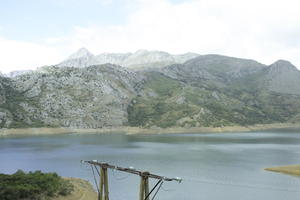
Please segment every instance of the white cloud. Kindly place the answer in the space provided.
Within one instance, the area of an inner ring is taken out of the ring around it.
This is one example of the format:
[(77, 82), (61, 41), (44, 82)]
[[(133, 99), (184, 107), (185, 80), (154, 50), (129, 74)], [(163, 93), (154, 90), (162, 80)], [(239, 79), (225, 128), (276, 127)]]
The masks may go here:
[(27, 69), (35, 69), (40, 66), (51, 64), (55, 63), (62, 58), (59, 52), (54, 48), (37, 44), (27, 42), (23, 42), (5, 39), (0, 37), (0, 53), (1, 57), (0, 62), (0, 71), (3, 73), (7, 73), (11, 71)]
[(176, 53), (183, 53), (189, 51), (197, 52), (201, 54), (215, 53), (254, 59), (264, 63), (269, 64), (279, 59), (287, 59), (300, 67), (300, 20), (299, 3), (295, 0), (278, 1), (274, 0), (254, 0), (250, 1), (232, 0), (192, 0), (174, 4), (167, 0), (123, 0), (127, 7), (134, 6), (135, 12), (129, 14), (126, 24), (120, 25), (100, 26), (96, 24), (85, 27), (75, 27), (71, 33), (60, 38), (47, 38), (43, 44), (17, 43), (14, 47), (7, 44), (8, 51), (7, 53), (2, 44), (3, 40), (0, 40), (0, 55), (5, 54), (7, 58), (0, 60), (0, 71), (3, 64), (14, 66), (35, 66), (59, 62), (61, 58), (83, 46), (89, 49), (94, 53), (111, 52), (122, 52), (135, 51), (139, 49), (160, 50)]
[(82, 6), (82, 4), (91, 3), (99, 3), (101, 5), (108, 5), (112, 4), (114, 0), (88, 0), (90, 1), (82, 0), (51, 0), (52, 2), (53, 3), (59, 6), (65, 7), (66, 6), (70, 8), (73, 6)]
[(216, 53), (248, 58), (252, 58), (267, 64), (271, 63), (278, 59), (288, 59), (300, 67), (300, 58), (298, 58), (300, 51), (300, 13), (297, 11), (300, 6), (299, 1), (291, 0), (280, 1), (272, 0), (254, 0), (250, 1), (230, 0), (225, 1), (221, 0), (192, 0), (181, 3), (173, 4), (166, 0), (137, 0), (133, 2), (138, 9), (130, 15), (127, 23), (121, 26), (114, 26), (100, 27), (96, 25), (88, 27), (76, 27), (70, 41), (73, 47), (85, 46), (98, 53), (103, 52), (119, 52), (134, 51), (138, 49), (154, 49), (168, 51), (172, 53), (183, 53), (189, 51), (193, 51), (203, 54), (212, 53)]

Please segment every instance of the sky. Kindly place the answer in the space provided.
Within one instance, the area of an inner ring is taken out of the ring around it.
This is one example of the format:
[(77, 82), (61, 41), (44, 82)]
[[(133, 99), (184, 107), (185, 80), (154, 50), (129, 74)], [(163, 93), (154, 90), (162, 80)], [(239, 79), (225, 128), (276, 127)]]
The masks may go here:
[(300, 2), (296, 0), (166, 0), (0, 0), (0, 72), (5, 73), (17, 70), (35, 69), (40, 66), (57, 64), (81, 47), (85, 47), (96, 55), (105, 52), (134, 52), (141, 49), (166, 51), (173, 54), (192, 52), (202, 54), (219, 54), (237, 57), (254, 59), (265, 64), (270, 64), (279, 59), (289, 60), (300, 69)]

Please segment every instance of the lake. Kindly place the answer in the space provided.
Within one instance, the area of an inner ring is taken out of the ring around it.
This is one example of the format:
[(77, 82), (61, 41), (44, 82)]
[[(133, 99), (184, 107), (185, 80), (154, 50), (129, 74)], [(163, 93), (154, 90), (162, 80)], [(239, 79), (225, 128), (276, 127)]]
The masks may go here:
[[(82, 160), (96, 160), (124, 167), (133, 166), (135, 169), (149, 171), (156, 174), (168, 177), (179, 177), (183, 179), (181, 183), (173, 182), (164, 182), (158, 194), (156, 199), (167, 200), (221, 200), (295, 200), (300, 198), (300, 177), (266, 171), (262, 170), (267, 167), (295, 164), (300, 164), (300, 132), (258, 132), (254, 133), (195, 134), (136, 135), (109, 134), (63, 135), (5, 138), (0, 138), (0, 173), (14, 173), (18, 168), (26, 171), (41, 170), (47, 172), (56, 172), (60, 175), (86, 179), (93, 183), (93, 174), (90, 166), (79, 161)], [(110, 170), (108, 172), (110, 196), (110, 200), (131, 200), (138, 199), (139, 177), (121, 172)], [(151, 180), (151, 187), (155, 184), (156, 180)]]

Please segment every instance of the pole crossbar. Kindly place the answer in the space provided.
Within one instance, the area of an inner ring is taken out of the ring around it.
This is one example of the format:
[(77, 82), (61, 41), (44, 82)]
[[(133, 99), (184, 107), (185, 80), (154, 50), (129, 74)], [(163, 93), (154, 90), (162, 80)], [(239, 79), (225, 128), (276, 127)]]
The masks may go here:
[[(164, 181), (177, 181), (180, 183), (182, 179), (177, 177), (175, 178), (169, 178), (162, 176), (157, 175), (146, 171), (142, 171), (136, 170), (130, 167), (131, 168), (125, 168), (108, 164), (109, 163), (103, 163), (96, 161), (98, 160), (93, 160), (91, 161), (82, 161), (82, 162), (90, 164), (92, 168), (94, 177), (95, 177), (94, 171), (92, 166), (94, 166), (100, 177), (99, 185), (99, 189), (98, 186), (97, 186), (98, 192), (98, 200), (109, 200), (108, 182), (107, 169), (111, 169), (129, 173), (134, 174), (140, 176), (141, 180), (140, 181), (140, 185), (139, 200), (150, 200), (150, 195), (155, 189), (158, 185), (160, 185), (159, 186), (152, 199), (153, 200), (158, 192), (161, 186)], [(157, 179), (159, 180), (158, 182), (150, 192), (149, 191), (149, 178)], [(98, 166), (100, 169), (100, 175), (97, 168)], [(97, 183), (95, 180), (96, 184), (97, 185)]]
[(161, 176), (147, 172), (137, 170), (129, 168), (125, 168), (108, 164), (109, 163), (102, 163), (94, 161), (83, 161), (85, 162), (93, 165), (100, 166), (102, 168), (108, 168), (112, 169), (129, 173), (137, 175), (144, 177), (152, 178), (167, 181), (176, 181), (181, 182), (181, 179), (176, 177), (177, 178), (170, 178), (162, 176)]

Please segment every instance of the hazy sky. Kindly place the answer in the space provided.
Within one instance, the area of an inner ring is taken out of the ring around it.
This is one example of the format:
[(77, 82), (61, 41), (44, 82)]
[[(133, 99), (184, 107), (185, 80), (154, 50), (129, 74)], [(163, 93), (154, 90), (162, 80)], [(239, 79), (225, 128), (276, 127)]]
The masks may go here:
[(298, 0), (250, 0), (246, 1), (240, 0), (0, 0), (0, 71), (6, 73), (13, 70), (32, 69), (44, 65), (56, 64), (81, 47), (85, 47), (95, 54), (106, 52), (133, 52), (139, 49), (160, 50), (175, 53), (196, 52), (202, 54), (212, 53), (247, 58), (255, 59), (265, 64), (270, 64), (279, 59), (287, 59), (300, 68), (300, 4)]

